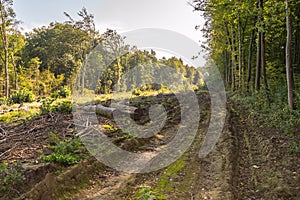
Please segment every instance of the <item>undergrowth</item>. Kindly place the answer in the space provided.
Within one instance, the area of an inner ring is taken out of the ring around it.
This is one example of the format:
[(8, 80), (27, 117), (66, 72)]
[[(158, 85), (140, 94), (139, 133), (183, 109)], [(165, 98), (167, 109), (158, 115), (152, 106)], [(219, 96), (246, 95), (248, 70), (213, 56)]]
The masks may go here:
[(40, 106), (40, 110), (41, 114), (46, 114), (51, 112), (62, 113), (71, 113), (73, 108), (73, 105), (71, 101), (67, 100), (59, 100), (52, 98), (48, 98), (41, 100), (42, 105)]
[(75, 138), (64, 140), (60, 140), (56, 135), (52, 134), (50, 137), (54, 145), (49, 145), (49, 148), (52, 149), (53, 153), (49, 155), (42, 155), (41, 160), (48, 163), (52, 162), (61, 164), (65, 166), (68, 166), (73, 165), (79, 162), (88, 156), (87, 152), (80, 138), (77, 137)]
[(21, 184), (25, 180), (24, 171), (20, 163), (16, 163), (8, 165), (8, 164), (4, 162), (0, 164), (0, 191), (6, 193), (13, 191), (15, 192), (16, 189), (15, 188)]
[(35, 110), (23, 111), (25, 110), (20, 110), (18, 111), (13, 111), (5, 113), (1, 115), (0, 116), (0, 122), (8, 123), (22, 119), (26, 120), (24, 121), (30, 120), (36, 117), (37, 116), (37, 112)]
[(158, 197), (157, 197), (155, 192), (154, 192), (149, 188), (144, 188), (140, 189), (136, 195), (137, 200), (159, 200)]
[(231, 98), (235, 101), (243, 105), (249, 112), (250, 117), (258, 122), (263, 125), (269, 127), (273, 127), (279, 130), (284, 134), (288, 135), (291, 139), (290, 147), (291, 151), (296, 153), (300, 153), (300, 145), (299, 136), (296, 135), (295, 130), (300, 128), (300, 105), (298, 101), (296, 103), (296, 108), (299, 108), (293, 110), (288, 107), (283, 99), (277, 98), (280, 100), (273, 100), (268, 106), (265, 95), (260, 94), (243, 96), (239, 95), (235, 95)]

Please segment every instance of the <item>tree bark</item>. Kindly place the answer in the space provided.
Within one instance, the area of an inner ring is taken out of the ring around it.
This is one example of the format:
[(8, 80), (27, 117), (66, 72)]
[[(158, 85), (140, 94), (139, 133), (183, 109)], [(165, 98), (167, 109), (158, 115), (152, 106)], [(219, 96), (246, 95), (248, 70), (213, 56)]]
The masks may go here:
[(224, 50), (223, 54), (224, 52), (224, 75), (225, 87), (228, 88), (229, 76), (229, 71), (228, 69), (230, 64), (229, 63), (228, 53), (227, 50)]
[[(267, 100), (267, 104), (270, 105), (270, 93), (267, 80), (266, 68), (265, 51), (265, 40), (264, 21), (263, 16), (264, 15), (260, 14), (259, 19), (259, 21), (262, 26), (260, 32), (260, 48), (261, 68), (262, 72), (263, 84)], [(261, 14), (264, 10), (264, 7), (263, 0), (259, 0), (259, 9), (261, 10)]]
[(86, 69), (88, 60), (88, 56), (86, 53), (85, 56), (82, 67), (82, 71), (81, 84), (81, 94), (84, 94), (85, 84), (85, 79)]
[(231, 83), (232, 91), (236, 90), (235, 89), (236, 83), (235, 84), (236, 78), (236, 74), (235, 76), (236, 70), (236, 57), (235, 53), (236, 51), (234, 45), (234, 39), (233, 39), (235, 36), (234, 31), (231, 35), (229, 29), (227, 22), (226, 24), (225, 22), (225, 26), (226, 32), (227, 37), (231, 52)]
[(258, 91), (260, 90), (260, 86), (261, 70), (261, 34), (259, 31), (258, 35), (257, 46), (257, 51), (256, 64), (256, 68), (255, 85), (255, 90)]
[(3, 61), (4, 61), (5, 79), (5, 96), (8, 97), (9, 97), (9, 78), (8, 61), (8, 41), (7, 34), (6, 21), (6, 17), (7, 13), (4, 6), (2, 1), (0, 0), (0, 11), (2, 24), (1, 25), (1, 31), (2, 41), (4, 49), (4, 56)]
[(247, 85), (247, 92), (249, 92), (250, 88), (250, 84), (252, 76), (252, 65), (253, 49), (253, 45), (255, 38), (255, 30), (253, 29), (251, 33), (251, 36), (249, 46), (248, 62), (248, 70)]
[(263, 15), (262, 17), (263, 7), (263, 0), (258, 0), (257, 3), (257, 7), (260, 12), (257, 19), (258, 29), (258, 34), (257, 47), (257, 51), (256, 68), (256, 72), (255, 85), (255, 89), (256, 91), (260, 91), (260, 83), (262, 67), (262, 57), (265, 57), (263, 56), (262, 55), (262, 50), (264, 50), (264, 47), (262, 47), (262, 31), (263, 27), (261, 25), (263, 21)]
[(240, 16), (238, 13), (238, 66), (239, 71), (238, 73), (239, 75), (238, 86), (240, 90), (242, 86), (242, 44), (243, 46), (242, 41), (241, 24)]
[(290, 15), (289, 6), (289, 0), (286, 0), (286, 27), (287, 31), (286, 50), (286, 74), (287, 78), (288, 94), (288, 104), (291, 109), (294, 109), (294, 85), (293, 72), (291, 54), (291, 48), (292, 32)]
[(119, 92), (120, 92), (121, 80), (122, 67), (121, 66), (120, 57), (117, 57), (117, 69), (118, 67), (117, 72), (117, 76), (116, 91)]
[(267, 100), (267, 104), (270, 105), (270, 93), (267, 80), (266, 68), (265, 53), (265, 34), (263, 31), (261, 34), (261, 64), (262, 72), (263, 84)]
[(119, 112), (126, 114), (125, 113), (132, 115), (136, 114), (135, 113), (136, 108), (128, 106), (115, 103), (111, 105), (113, 107), (106, 107), (100, 104), (96, 105), (83, 106), (79, 109), (88, 112), (94, 112), (99, 115), (112, 119), (113, 119), (114, 115), (114, 113)]
[(17, 92), (19, 88), (18, 85), (18, 76), (17, 67), (15, 61), (13, 53), (11, 56), (12, 64), (14, 68), (15, 83), (15, 89)]

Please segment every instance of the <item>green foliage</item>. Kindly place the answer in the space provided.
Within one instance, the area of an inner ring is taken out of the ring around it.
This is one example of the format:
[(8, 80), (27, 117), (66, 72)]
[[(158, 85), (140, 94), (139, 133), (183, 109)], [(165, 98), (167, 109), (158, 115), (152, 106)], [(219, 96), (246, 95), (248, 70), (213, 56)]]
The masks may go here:
[(73, 108), (73, 105), (71, 101), (67, 100), (62, 100), (64, 101), (57, 100), (53, 98), (46, 98), (41, 101), (42, 103), (41, 107), (40, 105), (40, 110), (41, 114), (46, 114), (50, 112), (65, 113), (71, 113)]
[[(203, 28), (206, 38), (210, 41), (207, 45), (210, 50), (209, 55), (210, 61), (215, 64), (223, 77), (224, 83), (228, 90), (235, 91), (243, 94), (264, 91), (269, 97), (258, 100), (276, 103), (281, 107), (282, 103), (288, 104), (287, 96), (288, 92), (287, 88), (286, 61), (286, 50), (291, 49), (292, 61), (292, 66), (294, 73), (295, 97), (296, 99), (299, 93), (300, 61), (300, 54), (296, 53), (300, 51), (300, 45), (294, 42), (300, 40), (300, 30), (298, 25), (300, 21), (299, 15), (300, 9), (299, 1), (279, 1), (275, 0), (261, 1), (255, 0), (233, 1), (229, 0), (211, 1), (193, 0), (192, 3), (195, 7), (195, 10), (202, 12), (206, 22)], [(292, 28), (291, 35), (292, 40), (290, 48), (286, 48), (288, 36), (287, 21), (288, 17), (287, 12), (291, 19), (290, 27)], [(265, 45), (261, 45), (258, 35), (262, 38)], [(262, 55), (257, 55), (258, 46)], [(262, 73), (256, 73), (258, 66)], [(287, 4), (288, 2), (290, 8), (286, 8)], [(259, 62), (258, 58), (264, 58)], [(258, 93), (260, 99), (262, 95)], [(299, 110), (300, 106), (296, 105)]]
[(74, 27), (70, 24), (55, 23), (51, 23), (48, 27), (44, 27), (35, 29), (28, 35), (27, 39), (27, 43), (24, 49), (25, 59), (25, 63), (29, 67), (31, 58), (37, 57), (41, 60), (40, 66), (40, 70), (43, 71), (49, 69), (56, 77), (60, 75), (64, 75), (64, 83), (65, 85), (73, 82), (75, 74), (82, 64), (83, 61), (81, 60), (82, 52), (86, 50), (83, 44), (86, 44), (88, 40), (88, 34), (82, 30)]
[(46, 162), (50, 162), (59, 163), (66, 166), (73, 165), (77, 163), (86, 157), (87, 155), (85, 152), (85, 148), (82, 143), (80, 138), (76, 138), (65, 140), (60, 140), (55, 137), (52, 137), (53, 142), (55, 142), (55, 146), (50, 148), (54, 149), (53, 150), (53, 153), (47, 156), (43, 155), (42, 157), (42, 161)]
[(66, 113), (71, 113), (72, 111), (72, 102), (70, 101), (63, 101), (58, 103), (54, 106), (53, 106), (52, 110), (53, 112)]
[(60, 87), (60, 89), (58, 91), (58, 95), (63, 98), (66, 98), (70, 96), (71, 95), (71, 91), (68, 87), (64, 86), (65, 87)]
[(9, 106), (13, 104), (13, 102), (11, 98), (3, 97), (4, 98), (0, 98), (0, 106), (4, 105)]
[(170, 182), (170, 178), (172, 177), (181, 171), (187, 163), (187, 156), (185, 155), (176, 161), (166, 169), (164, 174), (162, 175), (158, 181), (157, 186), (158, 187), (154, 190), (157, 191), (172, 191), (174, 190), (173, 183)]
[(116, 129), (110, 125), (107, 124), (103, 126), (104, 129), (112, 131)]
[(168, 98), (167, 101), (168, 104), (172, 104), (173, 102), (171, 98)]
[(35, 97), (32, 91), (29, 91), (29, 90), (25, 88), (18, 91), (18, 92), (14, 94), (10, 97), (13, 102), (16, 103), (33, 102), (35, 99)]
[(153, 191), (152, 191), (148, 188), (144, 188), (140, 189), (136, 195), (136, 196), (138, 200), (158, 200), (158, 199)]
[(15, 163), (11, 165), (6, 164), (5, 162), (0, 164), (0, 190), (5, 192), (9, 192), (10, 191), (15, 187), (19, 185), (25, 180), (24, 171), (20, 163)]
[(139, 89), (134, 89), (132, 92), (133, 95), (140, 96), (142, 93), (143, 92)]
[(55, 100), (56, 99), (50, 98), (45, 98), (41, 100), (42, 105), (40, 107), (41, 114), (46, 114), (52, 111), (52, 105)]
[(242, 96), (237, 95), (232, 98), (242, 104), (250, 111), (250, 116), (255, 119), (264, 124), (273, 127), (275, 127), (281, 130), (286, 134), (293, 134), (293, 128), (300, 125), (300, 115), (299, 111), (295, 110), (291, 110), (288, 106), (282, 103), (274, 102), (270, 105), (266, 104), (265, 95), (259, 94), (254, 95)]
[(300, 143), (299, 138), (298, 140), (295, 136), (295, 138), (292, 138), (292, 142), (290, 144), (290, 148), (291, 152), (296, 153), (300, 153)]
[(33, 91), (35, 95), (40, 96), (48, 95), (52, 92), (58, 90), (59, 86), (63, 84), (64, 79), (64, 75), (57, 75), (57, 76), (49, 70), (48, 69), (42, 70), (40, 69), (42, 63), (39, 57), (32, 57), (28, 62), (25, 67), (21, 67), (18, 74), (19, 86), (23, 88), (27, 88), (28, 90)]
[(54, 92), (49, 96), (53, 99), (55, 99), (59, 98), (60, 94), (59, 96), (58, 92)]
[(21, 119), (25, 119), (27, 120), (31, 118), (37, 113), (33, 110), (29, 111), (29, 112), (22, 110), (19, 111), (14, 111), (8, 112), (4, 114), (0, 115), (0, 122), (10, 123), (10, 122), (23, 118)]

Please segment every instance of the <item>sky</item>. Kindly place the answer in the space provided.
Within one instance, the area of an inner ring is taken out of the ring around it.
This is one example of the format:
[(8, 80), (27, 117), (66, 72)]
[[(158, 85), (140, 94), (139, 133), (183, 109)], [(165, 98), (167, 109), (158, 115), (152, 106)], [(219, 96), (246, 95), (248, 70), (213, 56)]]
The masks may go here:
[(23, 22), (21, 26), (24, 32), (27, 32), (33, 29), (33, 28), (43, 26), (55, 21), (60, 22), (67, 20), (63, 13), (66, 12), (76, 19), (78, 11), (85, 7), (88, 11), (90, 13), (94, 14), (97, 29), (102, 33), (108, 28), (116, 30), (120, 33), (140, 28), (161, 28), (166, 29), (180, 33), (186, 36), (199, 44), (203, 41), (201, 32), (195, 30), (195, 25), (203, 25), (204, 21), (199, 12), (193, 12), (193, 8), (187, 2), (191, 0), (14, 0), (14, 9), (17, 15), (17, 18)]

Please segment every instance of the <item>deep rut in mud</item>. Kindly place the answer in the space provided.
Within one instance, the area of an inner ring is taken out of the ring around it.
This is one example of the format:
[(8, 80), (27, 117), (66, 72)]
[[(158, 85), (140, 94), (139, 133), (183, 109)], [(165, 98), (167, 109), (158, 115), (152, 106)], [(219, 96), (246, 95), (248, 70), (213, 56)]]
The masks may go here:
[[(105, 166), (91, 157), (72, 167), (62, 169), (55, 165), (45, 165), (39, 166), (31, 163), (29, 176), (31, 179), (30, 188), (19, 188), (23, 194), (13, 196), (22, 199), (93, 199), (122, 200), (137, 199), (137, 193), (145, 188), (149, 188), (158, 199), (190, 200), (214, 199), (294, 199), (298, 196), (300, 177), (298, 155), (291, 154), (287, 145), (289, 139), (271, 128), (263, 127), (248, 117), (247, 112), (240, 106), (229, 101), (227, 105), (227, 116), (223, 132), (217, 144), (211, 153), (203, 159), (199, 159), (198, 154), (209, 124), (210, 112), (210, 100), (208, 94), (203, 94), (199, 97), (201, 118), (199, 131), (190, 149), (173, 164), (163, 169), (154, 172), (141, 174), (128, 174), (116, 171)], [(12, 138), (2, 151), (5, 158), (12, 161), (17, 159), (27, 164), (38, 159), (38, 150), (43, 150), (47, 143), (49, 135), (45, 134), (45, 130), (58, 132), (61, 137), (71, 137), (74, 133), (73, 123), (70, 115), (54, 115), (50, 116), (44, 116), (27, 123), (14, 126), (5, 126), (7, 137)], [(171, 141), (176, 131), (180, 114), (177, 102), (172, 95), (148, 98), (141, 101), (136, 100), (135, 106), (141, 106), (144, 111), (138, 119), (147, 122), (147, 107), (152, 104), (165, 102), (168, 114), (168, 122), (162, 131), (151, 138), (147, 139), (126, 138), (119, 129), (107, 130), (105, 133), (115, 144), (126, 150), (136, 152), (155, 152), (158, 147)], [(99, 116), (100, 125), (108, 125), (116, 128), (115, 122)], [(26, 150), (32, 147), (28, 154), (21, 154), (23, 146)], [(26, 138), (26, 134), (31, 134), (31, 138), (36, 138), (32, 141), (28, 139), (20, 140)], [(5, 196), (0, 199), (12, 199)], [(45, 125), (43, 131), (40, 125)]]

